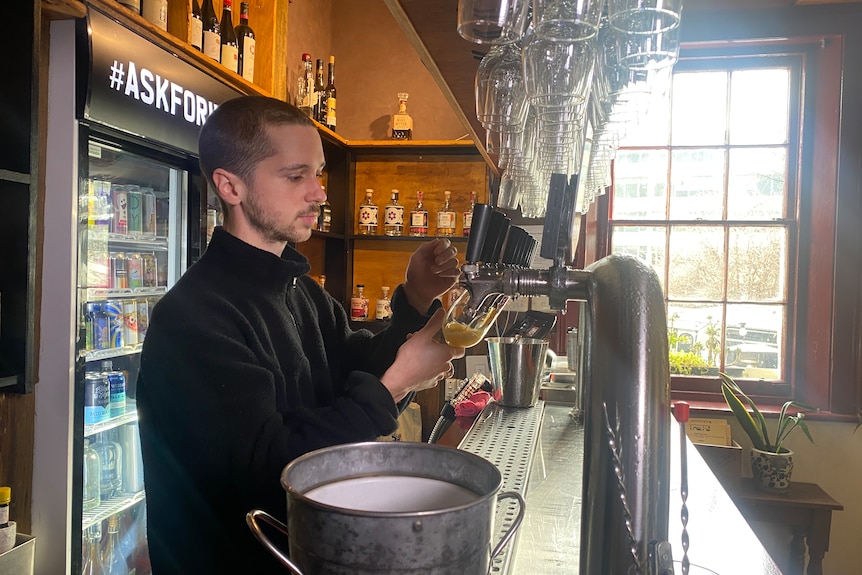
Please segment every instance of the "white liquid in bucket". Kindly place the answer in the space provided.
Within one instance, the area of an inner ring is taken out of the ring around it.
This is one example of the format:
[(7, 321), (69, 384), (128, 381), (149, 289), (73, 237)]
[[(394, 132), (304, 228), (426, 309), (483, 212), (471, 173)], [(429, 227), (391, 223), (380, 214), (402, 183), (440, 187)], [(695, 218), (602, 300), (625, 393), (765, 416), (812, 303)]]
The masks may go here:
[(455, 484), (436, 479), (411, 476), (369, 476), (344, 479), (316, 487), (304, 493), (305, 497), (321, 503), (349, 510), (396, 513), (430, 511), (450, 508), (470, 503), (479, 498), (475, 492)]

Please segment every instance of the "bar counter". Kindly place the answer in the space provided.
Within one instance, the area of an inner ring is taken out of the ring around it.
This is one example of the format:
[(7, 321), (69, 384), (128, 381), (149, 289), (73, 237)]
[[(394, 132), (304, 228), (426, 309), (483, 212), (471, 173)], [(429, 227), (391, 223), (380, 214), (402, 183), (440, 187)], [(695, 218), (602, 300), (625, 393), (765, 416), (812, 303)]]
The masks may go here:
[[(582, 423), (572, 415), (572, 405), (540, 402), (533, 408), (509, 408), (490, 402), (477, 417), (457, 445), (462, 449), (484, 457), (497, 465), (503, 476), (502, 491), (518, 491), (527, 501), (525, 517), (513, 540), (494, 560), (491, 573), (522, 575), (570, 575), (579, 571), (582, 471), (584, 451)], [(781, 575), (780, 571), (696, 449), (686, 437), (688, 473), (688, 520), (690, 575), (717, 573), (721, 575)], [(680, 562), (683, 556), (681, 541), (680, 446), (679, 425), (674, 421), (671, 425), (671, 486), (668, 535), (673, 551), (675, 573), (682, 573)], [(494, 545), (511, 525), (517, 513), (517, 504), (504, 502), (497, 508)], [(440, 441), (444, 444), (457, 442), (458, 428), (456, 424)]]

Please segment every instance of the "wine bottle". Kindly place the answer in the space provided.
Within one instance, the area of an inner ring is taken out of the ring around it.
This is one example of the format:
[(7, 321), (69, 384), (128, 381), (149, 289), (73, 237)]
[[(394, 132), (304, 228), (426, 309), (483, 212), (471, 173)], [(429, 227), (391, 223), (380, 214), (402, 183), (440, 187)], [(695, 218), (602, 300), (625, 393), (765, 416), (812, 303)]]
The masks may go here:
[(192, 9), (190, 23), (190, 32), (189, 43), (200, 52), (203, 48), (203, 22), (200, 4), (198, 0), (192, 0)]
[(220, 60), (223, 66), (236, 73), (238, 70), (238, 44), (236, 35), (234, 30), (232, 16), (232, 0), (223, 0), (223, 8), (221, 20), (220, 49)]
[(324, 125), (333, 131), (336, 131), (336, 97), (335, 74), (334, 70), (335, 62), (335, 57), (330, 55), (328, 70), (328, 81), (325, 88), (326, 110), (324, 121)]
[(249, 82), (253, 82), (254, 78), (255, 47), (256, 43), (254, 32), (248, 23), (248, 19), (249, 7), (247, 2), (241, 2), (240, 7), (240, 24), (235, 27), (235, 34), (238, 44), (238, 63), (237, 72)]
[(167, 31), (167, 20), (168, 4), (167, 0), (144, 0), (142, 4), (141, 15), (157, 27), (163, 30)]
[(323, 63), (321, 59), (316, 59), (316, 68), (314, 90), (313, 119), (321, 123), (324, 121), (325, 103), (325, 87), (323, 81)]
[(203, 30), (202, 35), (203, 53), (218, 62), (220, 59), (221, 48), (220, 31), (220, 25), (211, 0), (203, 0), (202, 11), (202, 24)]

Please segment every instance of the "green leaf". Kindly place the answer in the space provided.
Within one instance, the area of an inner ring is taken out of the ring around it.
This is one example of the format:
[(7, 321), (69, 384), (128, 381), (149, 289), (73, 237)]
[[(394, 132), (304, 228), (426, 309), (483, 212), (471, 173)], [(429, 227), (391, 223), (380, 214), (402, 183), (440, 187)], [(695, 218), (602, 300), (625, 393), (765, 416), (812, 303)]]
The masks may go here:
[(722, 384), (722, 393), (729, 407), (734, 414), (744, 430), (751, 440), (755, 448), (766, 451), (768, 451), (768, 447), (760, 428), (735, 393), (732, 386), (725, 381)]

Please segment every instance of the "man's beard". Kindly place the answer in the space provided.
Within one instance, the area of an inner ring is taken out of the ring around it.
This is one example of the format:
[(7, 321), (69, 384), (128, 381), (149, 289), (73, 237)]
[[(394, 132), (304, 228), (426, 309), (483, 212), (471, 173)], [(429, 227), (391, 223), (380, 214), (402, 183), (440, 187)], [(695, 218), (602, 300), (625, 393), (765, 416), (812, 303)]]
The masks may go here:
[(257, 202), (255, 194), (253, 192), (247, 195), (245, 204), (245, 210), (246, 216), (251, 226), (261, 233), (267, 241), (276, 242), (301, 242), (307, 239), (308, 231), (298, 229), (294, 222), (285, 225), (278, 222), (277, 216), (265, 212)]

